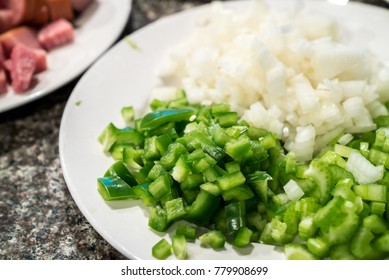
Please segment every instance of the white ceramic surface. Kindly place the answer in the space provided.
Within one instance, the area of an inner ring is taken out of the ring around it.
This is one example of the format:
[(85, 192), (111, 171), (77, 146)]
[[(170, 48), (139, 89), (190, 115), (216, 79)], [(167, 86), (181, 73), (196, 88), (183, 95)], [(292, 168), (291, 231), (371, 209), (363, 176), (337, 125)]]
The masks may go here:
[[(129, 43), (123, 40), (113, 47), (87, 71), (74, 90), (65, 109), (60, 130), (60, 157), (64, 175), (69, 189), (75, 201), (84, 215), (93, 226), (107, 241), (128, 258), (141, 259), (152, 259), (151, 248), (164, 235), (155, 233), (147, 227), (147, 209), (140, 206), (140, 203), (132, 201), (104, 202), (97, 190), (96, 178), (101, 177), (113, 161), (103, 154), (102, 147), (96, 139), (110, 121), (119, 126), (123, 126), (120, 111), (123, 106), (133, 105), (139, 116), (148, 107), (149, 95), (153, 87), (157, 83), (156, 70), (166, 51), (169, 47), (183, 40), (193, 26), (196, 13), (201, 7), (160, 19), (129, 36), (139, 49), (131, 47)], [(389, 34), (384, 27), (389, 25), (389, 11), (382, 9), (357, 3), (350, 3), (346, 7), (331, 5), (324, 1), (304, 1), (307, 8), (329, 14), (340, 20), (348, 31), (347, 35), (353, 44), (370, 48), (384, 59), (389, 59), (389, 53), (385, 50), (389, 44)], [(189, 254), (191, 259), (282, 259), (283, 255), (281, 251), (269, 246), (257, 244), (250, 248), (240, 251), (227, 246), (226, 250), (218, 251), (201, 248), (198, 241), (194, 244), (189, 244)], [(233, 1), (225, 4), (236, 9), (242, 9), (248, 5), (248, 1)], [(271, 4), (278, 5), (289, 1), (281, 2), (272, 0)]]
[(47, 57), (48, 69), (35, 77), (38, 79), (38, 84), (28, 91), (16, 95), (9, 85), (7, 94), (0, 95), (0, 113), (33, 101), (50, 93), (73, 79), (79, 75), (84, 71), (105, 51), (112, 45), (119, 36), (127, 22), (131, 7), (132, 0), (96, 0), (75, 22), (75, 42), (49, 52)]

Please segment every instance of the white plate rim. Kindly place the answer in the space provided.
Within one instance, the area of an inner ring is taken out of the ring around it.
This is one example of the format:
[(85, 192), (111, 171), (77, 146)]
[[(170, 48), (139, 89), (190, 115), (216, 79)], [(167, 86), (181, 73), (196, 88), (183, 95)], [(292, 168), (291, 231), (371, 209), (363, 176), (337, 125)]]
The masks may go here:
[[(8, 111), (34, 101), (51, 93), (60, 87), (65, 85), (80, 75), (101, 55), (112, 45), (122, 32), (129, 17), (133, 0), (97, 0), (74, 22), (82, 22), (84, 18), (89, 17), (86, 21), (103, 21), (106, 14), (102, 11), (108, 7), (114, 10), (115, 16), (113, 21), (105, 21), (109, 23), (101, 28), (101, 32), (98, 30), (93, 30), (94, 36), (87, 39), (93, 40), (96, 39), (96, 35), (107, 36), (102, 44), (97, 46), (79, 61), (73, 63), (79, 63), (74, 67), (74, 71), (64, 74), (60, 73), (56, 65), (53, 70), (53, 63), (56, 63), (57, 58), (63, 60), (68, 59), (70, 53), (76, 53), (81, 51), (85, 52), (90, 45), (79, 36), (88, 35), (88, 31), (95, 29), (92, 24), (88, 24), (84, 27), (81, 25), (75, 28), (75, 42), (82, 42), (78, 44), (73, 43), (49, 52), (47, 56), (48, 64), (48, 69), (40, 74), (36, 75), (38, 82), (36, 86), (26, 92), (18, 94), (13, 91), (12, 87), (8, 85), (8, 90), (6, 94), (0, 95), (0, 113)], [(61, 80), (56, 80), (59, 73)], [(43, 84), (40, 84), (40, 80), (43, 80)], [(109, 31), (104, 34), (105, 30)]]
[[(101, 61), (108, 57), (118, 48), (122, 47), (125, 43), (121, 41), (112, 48), (93, 65), (85, 74), (81, 79), (71, 95), (65, 109), (61, 124), (59, 139), (59, 148), (61, 164), (65, 180), (73, 198), (83, 214), (100, 235), (110, 243), (115, 248), (125, 256), (132, 259), (142, 259), (139, 253), (125, 247), (120, 240), (113, 239), (111, 233), (110, 229), (104, 228), (99, 223), (99, 218), (84, 205), (76, 186), (71, 175), (68, 170), (69, 166), (65, 149), (67, 140), (66, 129), (68, 119), (70, 114), (75, 112), (75, 108), (74, 103), (78, 101), (83, 95), (81, 91), (86, 81), (91, 73), (100, 66)], [(165, 17), (150, 24), (130, 35), (136, 42), (138, 37), (145, 33), (160, 25), (167, 23), (180, 17), (192, 15), (196, 11), (205, 7), (201, 6), (190, 10), (185, 11), (169, 16)], [(389, 12), (379, 7), (354, 2), (350, 2), (348, 6), (357, 10), (362, 9), (363, 11), (368, 10), (371, 12), (385, 13)], [(216, 255), (211, 251), (212, 258), (223, 259), (228, 259), (232, 255), (225, 255), (219, 251), (220, 255)], [(233, 1), (226, 2), (227, 6), (232, 5), (239, 5), (250, 1)], [(271, 254), (273, 247), (269, 246), (269, 248), (264, 250), (265, 254)], [(190, 245), (192, 250), (196, 250), (199, 245), (198, 243), (194, 245)], [(119, 120), (118, 116), (119, 112), (112, 112), (116, 115), (112, 120)], [(164, 235), (153, 233), (157, 239)], [(131, 204), (135, 208), (140, 205), (135, 202)], [(311, 1), (310, 5), (316, 6), (313, 2), (318, 3), (321, 1)], [(200, 256), (208, 258), (206, 252)], [(99, 152), (101, 157), (104, 157), (101, 150)], [(151, 246), (144, 249), (151, 251)], [(151, 252), (149, 257), (143, 259), (151, 259)], [(243, 258), (248, 257), (243, 253)], [(236, 258), (239, 256), (234, 253)], [(231, 250), (230, 246), (227, 250)], [(106, 168), (110, 167), (107, 164)], [(342, 10), (344, 7), (340, 7)]]

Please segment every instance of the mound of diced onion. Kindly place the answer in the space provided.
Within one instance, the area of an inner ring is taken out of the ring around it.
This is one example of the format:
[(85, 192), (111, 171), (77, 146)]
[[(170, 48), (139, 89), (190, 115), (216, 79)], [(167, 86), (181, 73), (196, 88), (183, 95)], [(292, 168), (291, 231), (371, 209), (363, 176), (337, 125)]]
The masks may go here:
[(389, 99), (389, 65), (380, 61), (365, 49), (358, 49), (339, 40), (340, 29), (336, 21), (328, 16), (300, 9), (289, 9), (277, 10), (259, 1), (254, 1), (248, 10), (240, 13), (230, 10), (218, 3), (212, 4), (199, 18), (193, 33), (181, 44), (171, 49), (160, 72), (162, 84), (155, 89), (154, 95), (159, 98), (166, 99), (179, 88), (184, 88), (190, 102), (206, 104), (219, 103), (227, 103), (248, 123), (275, 132), (283, 141), (287, 150), (295, 152), (298, 160), (309, 160), (333, 139), (342, 133), (356, 133), (369, 131), (376, 128), (373, 119), (378, 116), (389, 114), (383, 103)]

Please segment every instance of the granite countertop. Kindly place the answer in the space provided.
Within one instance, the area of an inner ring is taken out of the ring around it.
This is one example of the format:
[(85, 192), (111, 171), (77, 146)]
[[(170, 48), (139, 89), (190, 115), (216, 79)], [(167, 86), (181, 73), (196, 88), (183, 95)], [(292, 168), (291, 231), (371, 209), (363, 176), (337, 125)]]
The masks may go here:
[[(71, 93), (79, 78), (43, 98), (23, 106), (4, 113), (0, 113), (0, 259), (126, 259), (122, 255), (102, 238), (93, 228), (84, 217), (73, 200), (66, 186), (61, 168), (58, 150), (58, 139), (60, 123), (64, 108)], [(138, 29), (162, 16), (166, 15), (210, 1), (154, 0), (134, 0), (131, 14), (121, 37)], [(389, 5), (379, 0), (369, 0), (364, 2), (389, 8)]]

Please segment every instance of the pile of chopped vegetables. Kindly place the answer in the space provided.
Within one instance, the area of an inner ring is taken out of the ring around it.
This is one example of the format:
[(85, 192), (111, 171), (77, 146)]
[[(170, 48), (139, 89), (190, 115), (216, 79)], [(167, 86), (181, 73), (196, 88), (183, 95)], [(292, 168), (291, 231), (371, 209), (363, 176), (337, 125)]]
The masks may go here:
[(327, 14), (305, 8), (302, 1), (280, 1), (283, 5), (272, 5), (271, 1), (251, 1), (245, 10), (239, 11), (216, 1), (196, 17), (194, 27), (180, 43), (169, 49), (159, 73), (161, 80), (161, 85), (155, 88), (155, 97), (161, 98), (178, 89), (184, 89), (191, 104), (197, 103), (207, 105), (221, 103), (226, 103), (251, 125), (264, 128), (275, 133), (284, 143), (285, 150), (294, 152), (298, 160), (309, 160), (335, 137), (342, 132), (361, 133), (376, 129), (373, 119), (388, 112), (383, 103), (389, 100), (389, 64), (386, 64), (366, 47), (352, 44), (342, 34), (354, 35), (342, 21), (341, 26), (338, 21)]
[(378, 130), (359, 134), (340, 134), (310, 162), (297, 161), (294, 152), (287, 152), (275, 134), (264, 129), (249, 125), (225, 104), (218, 104), (210, 106), (189, 104), (184, 91), (179, 91), (176, 97), (167, 102), (155, 99), (151, 102), (151, 112), (140, 118), (136, 118), (132, 107), (123, 107), (122, 114), (128, 126), (121, 129), (110, 123), (98, 138), (105, 150), (116, 161), (98, 181), (98, 190), (105, 200), (138, 199), (149, 209), (148, 227), (159, 232), (164, 232), (175, 223), (179, 224), (170, 243), (165, 237), (150, 249), (155, 258), (164, 259), (173, 254), (179, 259), (191, 258), (187, 253), (187, 243), (199, 239), (201, 246), (217, 250), (224, 247), (227, 242), (236, 247), (245, 247), (252, 243), (284, 245), (286, 259), (384, 259), (389, 257), (389, 116), (379, 116), (374, 121)]

